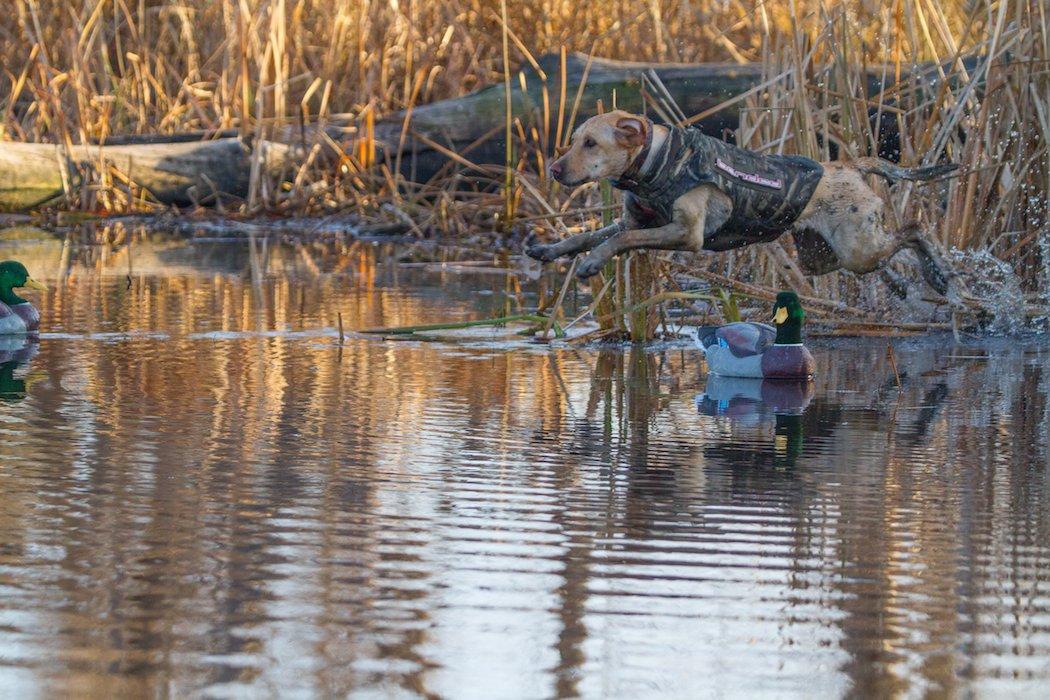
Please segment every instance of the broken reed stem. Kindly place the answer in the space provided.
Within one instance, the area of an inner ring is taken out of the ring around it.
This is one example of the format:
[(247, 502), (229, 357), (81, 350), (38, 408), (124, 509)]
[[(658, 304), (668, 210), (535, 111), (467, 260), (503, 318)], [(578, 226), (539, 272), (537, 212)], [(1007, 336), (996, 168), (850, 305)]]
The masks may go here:
[[(628, 315), (637, 311), (643, 310), (668, 301), (679, 300), (705, 300), (717, 303), (720, 301), (717, 297), (708, 294), (688, 292), (660, 292), (641, 302), (632, 305), (624, 309), (617, 309), (615, 313), (621, 315)], [(596, 319), (600, 323), (603, 319), (600, 317)]]
[(892, 345), (887, 345), (886, 355), (894, 374), (896, 385), (899, 390), (902, 388), (900, 376), (896, 362)]
[[(717, 284), (734, 290), (744, 296), (765, 301), (771, 301), (775, 299), (779, 289), (775, 287), (764, 287), (760, 285), (740, 282), (721, 274), (702, 269), (687, 268), (680, 265), (687, 274), (704, 278)], [(850, 306), (840, 302), (832, 302), (825, 299), (799, 295), (800, 300), (808, 312), (816, 315), (839, 314), (845, 314), (860, 319), (867, 319), (871, 317), (872, 312)]]
[(568, 330), (586, 317), (594, 312), (608, 291), (613, 281), (611, 278), (605, 281), (600, 290), (594, 297), (590, 305), (574, 319), (564, 327)]
[[(417, 333), (444, 330), (456, 330), (474, 327), (491, 326), (501, 326), (513, 322), (525, 321), (536, 324), (547, 324), (549, 317), (533, 314), (517, 314), (513, 315), (471, 321), (453, 322), (393, 327), (386, 327), (360, 330), (359, 333), (378, 335), (409, 335)], [(552, 323), (556, 338), (564, 338), (564, 330), (556, 323)], [(546, 337), (546, 330), (543, 336)]]
[(544, 325), (543, 338), (546, 339), (551, 328), (560, 312), (566, 293), (573, 280), (579, 257), (573, 258), (557, 298)]
[(502, 221), (502, 227), (504, 234), (509, 233), (513, 224), (514, 210), (514, 192), (513, 131), (512, 126), (513, 114), (512, 91), (510, 77), (510, 66), (508, 33), (509, 25), (507, 14), (507, 0), (501, 0), (500, 8), (501, 12), (501, 24), (505, 113), (505, 129), (504, 133), (505, 147), (504, 206)]

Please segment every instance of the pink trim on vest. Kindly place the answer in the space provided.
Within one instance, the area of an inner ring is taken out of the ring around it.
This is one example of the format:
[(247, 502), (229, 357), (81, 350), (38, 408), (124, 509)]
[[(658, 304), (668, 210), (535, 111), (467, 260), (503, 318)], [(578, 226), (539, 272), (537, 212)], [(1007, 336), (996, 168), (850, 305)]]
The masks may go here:
[(728, 174), (749, 183), (756, 184), (776, 189), (783, 189), (783, 182), (781, 179), (772, 179), (763, 177), (759, 175), (743, 172), (726, 163), (719, 158), (716, 158), (716, 166)]

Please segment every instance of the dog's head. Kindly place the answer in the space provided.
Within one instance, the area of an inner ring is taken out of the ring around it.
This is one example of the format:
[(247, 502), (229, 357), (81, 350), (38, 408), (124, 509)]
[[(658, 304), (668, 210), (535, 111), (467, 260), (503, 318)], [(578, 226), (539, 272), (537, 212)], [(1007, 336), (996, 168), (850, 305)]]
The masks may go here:
[(549, 169), (550, 176), (563, 184), (573, 186), (606, 178), (618, 178), (625, 172), (633, 159), (646, 142), (650, 122), (643, 117), (619, 110), (592, 117), (582, 124), (573, 134), (570, 147), (565, 153), (550, 164)]

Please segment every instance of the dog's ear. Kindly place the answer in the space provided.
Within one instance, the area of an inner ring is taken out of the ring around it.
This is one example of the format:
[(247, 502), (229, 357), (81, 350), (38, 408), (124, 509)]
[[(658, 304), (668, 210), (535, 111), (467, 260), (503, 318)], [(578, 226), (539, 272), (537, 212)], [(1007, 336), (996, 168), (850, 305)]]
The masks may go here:
[(636, 117), (622, 117), (617, 121), (615, 131), (615, 138), (620, 145), (631, 148), (640, 146), (644, 144), (647, 136), (646, 131), (648, 126), (644, 120)]

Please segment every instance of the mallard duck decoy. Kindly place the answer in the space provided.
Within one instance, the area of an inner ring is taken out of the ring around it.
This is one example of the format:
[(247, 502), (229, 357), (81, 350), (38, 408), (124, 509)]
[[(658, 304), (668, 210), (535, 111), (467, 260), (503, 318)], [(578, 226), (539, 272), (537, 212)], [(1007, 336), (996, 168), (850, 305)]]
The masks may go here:
[(15, 261), (2, 261), (0, 265), (0, 335), (35, 333), (39, 327), (39, 313), (32, 303), (16, 294), (13, 289), (25, 287), (46, 291), (47, 287), (31, 278), (24, 265)]
[(803, 345), (801, 332), (805, 316), (797, 294), (786, 290), (776, 296), (773, 321), (776, 327), (756, 322), (737, 322), (717, 327), (704, 327), (698, 330), (696, 341), (705, 353), (710, 373), (724, 376), (775, 379), (804, 379), (812, 377), (815, 367), (814, 359), (808, 349)]

